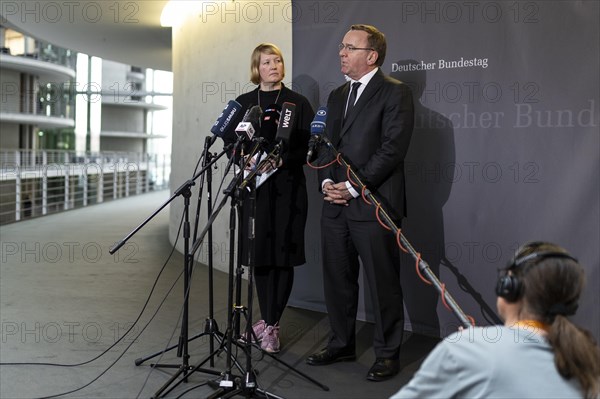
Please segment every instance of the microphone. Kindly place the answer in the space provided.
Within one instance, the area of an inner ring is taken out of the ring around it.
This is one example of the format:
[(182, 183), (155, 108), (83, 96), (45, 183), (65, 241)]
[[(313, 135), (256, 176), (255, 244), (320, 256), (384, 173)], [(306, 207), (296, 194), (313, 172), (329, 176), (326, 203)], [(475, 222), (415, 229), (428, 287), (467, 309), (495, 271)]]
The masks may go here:
[(327, 107), (321, 106), (317, 111), (313, 120), (311, 124), (310, 129), (311, 136), (309, 141), (306, 162), (309, 163), (312, 158), (316, 146), (321, 140), (321, 136), (324, 132), (326, 125), (327, 111)]
[(296, 105), (292, 103), (285, 102), (282, 107), (281, 116), (279, 122), (275, 139), (280, 147), (287, 145), (290, 139), (291, 134), (294, 126), (295, 118), (295, 113)]
[(254, 106), (250, 108), (246, 115), (244, 116), (243, 121), (239, 123), (235, 130), (235, 131), (238, 136), (238, 138), (243, 135), (245, 141), (246, 138), (250, 140), (252, 139), (256, 131), (254, 126), (258, 126), (258, 124), (262, 114), (262, 110), (258, 105), (254, 105)]
[(262, 116), (260, 126), (260, 137), (264, 138), (267, 143), (274, 143), (277, 131), (281, 113), (282, 107), (276, 104), (272, 104), (267, 106)]
[(236, 126), (242, 118), (242, 107), (240, 103), (234, 100), (230, 100), (210, 130), (213, 135), (208, 146), (211, 146), (216, 141), (217, 137), (221, 137), (224, 141), (227, 136), (231, 136), (234, 126)]

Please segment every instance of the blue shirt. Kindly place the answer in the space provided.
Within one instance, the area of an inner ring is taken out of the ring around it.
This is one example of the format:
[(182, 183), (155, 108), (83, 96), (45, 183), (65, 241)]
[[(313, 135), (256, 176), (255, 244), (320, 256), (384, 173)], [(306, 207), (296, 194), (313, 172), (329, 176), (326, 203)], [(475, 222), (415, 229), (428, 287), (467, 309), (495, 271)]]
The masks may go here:
[(549, 344), (544, 337), (535, 333), (531, 327), (522, 326), (511, 328), (500, 326), (470, 328), (450, 335), (431, 352), (410, 382), (389, 399), (422, 398), (556, 398), (583, 398), (583, 393), (576, 379), (566, 380), (560, 375), (554, 364), (554, 354)]

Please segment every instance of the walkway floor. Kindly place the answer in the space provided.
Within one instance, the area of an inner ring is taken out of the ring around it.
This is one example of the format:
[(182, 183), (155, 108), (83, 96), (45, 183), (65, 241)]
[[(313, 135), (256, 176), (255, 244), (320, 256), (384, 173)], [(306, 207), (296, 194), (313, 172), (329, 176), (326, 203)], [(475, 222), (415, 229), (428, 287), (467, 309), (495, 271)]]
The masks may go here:
[[(86, 387), (64, 396), (74, 398), (146, 398), (152, 396), (165, 385), (176, 369), (150, 366), (155, 361), (176, 367), (184, 363), (173, 350), (136, 366), (135, 361), (177, 343), (181, 331), (179, 321), (183, 306), (182, 257), (177, 251), (169, 258), (172, 248), (168, 238), (168, 210), (161, 212), (113, 256), (108, 249), (141, 222), (169, 197), (169, 192), (162, 191), (12, 224), (1, 227), (0, 300), (1, 337), (0, 353), (0, 398), (48, 397)], [(435, 344), (435, 339), (412, 335), (403, 347), (401, 362), (405, 365), (400, 375), (389, 381), (374, 384), (365, 380), (366, 372), (374, 360), (371, 348), (372, 325), (359, 322), (357, 361), (314, 368), (305, 364), (305, 356), (325, 346), (328, 330), (326, 314), (291, 308), (285, 314), (282, 329), (283, 351), (275, 358), (253, 351), (251, 363), (258, 374), (258, 387), (278, 396), (288, 398), (387, 398), (408, 380), (421, 360)], [(206, 384), (228, 369), (226, 351), (221, 351), (212, 368), (208, 360), (202, 367), (211, 372), (194, 372), (165, 397), (199, 398), (211, 396), (216, 390)], [(208, 268), (199, 264), (194, 271), (189, 305), (189, 329), (191, 337), (203, 332), (210, 314), (208, 296)], [(214, 319), (221, 331), (225, 331), (227, 316), (227, 274), (215, 271)], [(194, 366), (209, 358), (211, 339), (206, 335), (189, 342), (189, 364)], [(244, 370), (248, 361), (241, 348), (234, 345), (231, 352)], [(330, 388), (328, 392), (294, 371), (302, 372)], [(5, 365), (6, 363), (51, 363), (56, 365)], [(233, 364), (233, 378), (244, 377), (242, 372)], [(212, 341), (219, 347), (218, 336)]]

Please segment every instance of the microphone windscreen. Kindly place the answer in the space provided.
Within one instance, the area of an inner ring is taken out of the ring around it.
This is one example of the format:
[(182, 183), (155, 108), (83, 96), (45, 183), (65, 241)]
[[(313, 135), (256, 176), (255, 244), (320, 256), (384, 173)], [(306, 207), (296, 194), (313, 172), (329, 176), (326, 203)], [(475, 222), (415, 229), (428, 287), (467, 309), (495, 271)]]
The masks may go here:
[(248, 122), (253, 124), (253, 126), (258, 126), (260, 119), (262, 115), (262, 109), (257, 105), (252, 106), (249, 111), (244, 118), (243, 122)]
[(232, 134), (235, 128), (242, 119), (242, 107), (240, 103), (234, 100), (230, 100), (214, 124), (211, 129), (211, 133), (219, 137), (224, 138)]
[(278, 128), (275, 140), (285, 145), (289, 142), (292, 130), (293, 130), (295, 119), (295, 113), (296, 105), (292, 103), (287, 102), (283, 104)]
[(311, 135), (323, 135), (326, 126), (327, 112), (327, 107), (323, 106), (318, 109), (312, 122), (310, 127), (310, 131)]
[(281, 106), (276, 104), (272, 104), (267, 106), (262, 116), (260, 128), (260, 136), (265, 139), (269, 143), (274, 143), (277, 132), (280, 117), (281, 113)]

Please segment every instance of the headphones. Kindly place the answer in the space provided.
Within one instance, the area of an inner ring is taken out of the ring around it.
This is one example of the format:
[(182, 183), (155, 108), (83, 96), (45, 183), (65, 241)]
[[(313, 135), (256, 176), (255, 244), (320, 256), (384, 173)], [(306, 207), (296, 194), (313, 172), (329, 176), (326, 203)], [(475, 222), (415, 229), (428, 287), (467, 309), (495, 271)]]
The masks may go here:
[(532, 266), (538, 265), (543, 260), (547, 258), (566, 258), (578, 262), (578, 260), (567, 253), (552, 251), (545, 251), (543, 252), (535, 252), (513, 260), (504, 270), (504, 274), (499, 277), (496, 287), (496, 295), (503, 298), (509, 302), (515, 302), (520, 299), (523, 293), (523, 288), (522, 283), (516, 275), (507, 273), (508, 271), (523, 267), (522, 265), (533, 260), (535, 261), (530, 265)]

